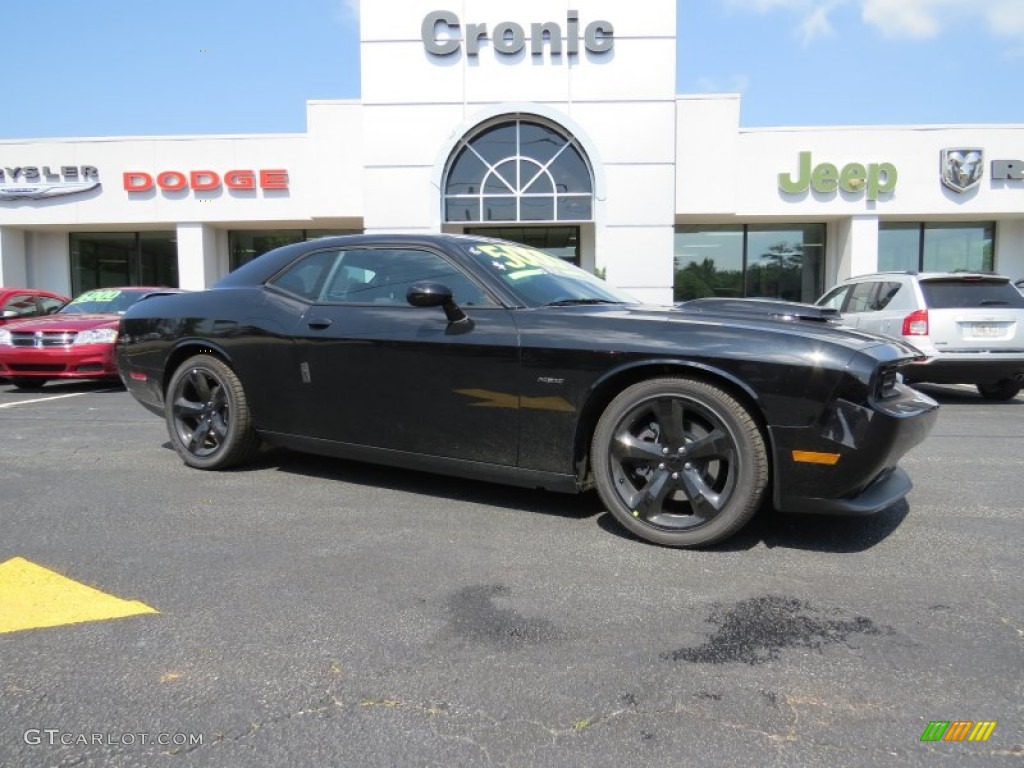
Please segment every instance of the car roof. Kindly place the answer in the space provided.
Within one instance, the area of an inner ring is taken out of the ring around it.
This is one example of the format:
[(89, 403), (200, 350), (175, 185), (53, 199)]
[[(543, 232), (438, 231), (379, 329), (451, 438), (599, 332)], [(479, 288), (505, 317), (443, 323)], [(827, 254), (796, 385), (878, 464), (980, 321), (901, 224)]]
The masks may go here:
[(32, 288), (6, 287), (0, 286), (0, 296), (5, 296), (11, 294), (22, 294), (22, 293), (39, 296), (43, 296), (63, 299), (67, 298), (63, 295), (52, 291)]
[(919, 280), (951, 280), (962, 279), (966, 281), (977, 281), (981, 280), (1001, 282), (1009, 282), (1010, 278), (1004, 275), (988, 272), (973, 272), (959, 271), (947, 272), (883, 271), (852, 276), (843, 280), (843, 284), (852, 282), (889, 277), (905, 276)]
[(300, 255), (316, 248), (351, 247), (378, 245), (395, 245), (436, 247), (443, 244), (464, 246), (469, 243), (504, 242), (498, 239), (472, 235), (428, 232), (420, 233), (382, 233), (329, 236), (287, 245), (267, 252), (246, 263), (219, 280), (213, 288), (243, 287), (259, 285), (274, 275)]

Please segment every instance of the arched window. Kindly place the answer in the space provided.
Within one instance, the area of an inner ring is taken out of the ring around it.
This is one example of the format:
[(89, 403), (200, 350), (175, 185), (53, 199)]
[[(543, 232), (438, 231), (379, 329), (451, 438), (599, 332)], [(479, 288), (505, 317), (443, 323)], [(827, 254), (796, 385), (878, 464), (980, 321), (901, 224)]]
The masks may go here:
[(444, 217), (446, 222), (546, 222), (591, 221), (593, 217), (593, 181), (590, 168), (576, 140), (550, 125), (536, 120), (516, 118), (487, 126), (461, 140), (452, 154), (444, 186)]

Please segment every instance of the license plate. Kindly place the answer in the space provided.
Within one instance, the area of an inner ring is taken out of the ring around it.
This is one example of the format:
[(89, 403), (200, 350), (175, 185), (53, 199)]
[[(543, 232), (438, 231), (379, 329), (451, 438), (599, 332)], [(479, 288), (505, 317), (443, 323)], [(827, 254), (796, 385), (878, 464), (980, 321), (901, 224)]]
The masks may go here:
[(974, 323), (967, 326), (967, 336), (970, 338), (993, 338), (1002, 336), (1004, 332), (1004, 324), (996, 323)]

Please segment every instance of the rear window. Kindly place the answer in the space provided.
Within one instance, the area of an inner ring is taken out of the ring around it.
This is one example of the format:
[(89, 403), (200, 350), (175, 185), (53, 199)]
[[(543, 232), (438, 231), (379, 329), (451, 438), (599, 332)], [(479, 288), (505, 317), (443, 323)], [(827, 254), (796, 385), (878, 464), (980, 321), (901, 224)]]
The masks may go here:
[(940, 309), (945, 308), (1007, 307), (1024, 308), (1024, 296), (1007, 281), (976, 280), (953, 279), (955, 280), (927, 280), (920, 283), (926, 304), (930, 308)]

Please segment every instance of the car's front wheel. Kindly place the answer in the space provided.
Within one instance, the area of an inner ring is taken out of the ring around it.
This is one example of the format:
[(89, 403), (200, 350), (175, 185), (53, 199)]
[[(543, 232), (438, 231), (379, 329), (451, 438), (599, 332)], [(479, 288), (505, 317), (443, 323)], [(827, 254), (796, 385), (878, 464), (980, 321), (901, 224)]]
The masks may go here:
[(984, 399), (994, 401), (1006, 401), (1014, 398), (1020, 392), (1022, 387), (1021, 382), (1013, 379), (1005, 379), (995, 382), (977, 383), (976, 386), (979, 393)]
[(712, 384), (681, 378), (660, 378), (638, 383), (621, 392), (608, 406), (599, 420), (593, 439), (591, 453), (597, 490), (607, 508), (624, 527), (645, 540), (664, 545), (683, 547), (706, 546), (735, 534), (756, 513), (768, 482), (769, 471), (765, 441), (751, 413), (733, 396)]
[(209, 355), (196, 355), (184, 361), (171, 378), (165, 398), (165, 418), (172, 445), (187, 465), (202, 469), (222, 469), (247, 461), (260, 446), (251, 419), (243, 386), (235, 372), (221, 360)]

